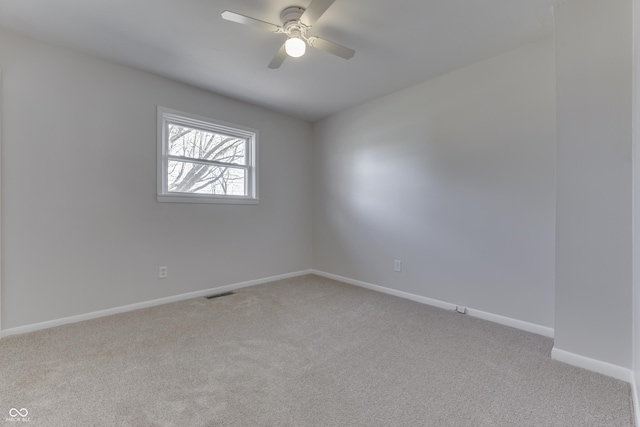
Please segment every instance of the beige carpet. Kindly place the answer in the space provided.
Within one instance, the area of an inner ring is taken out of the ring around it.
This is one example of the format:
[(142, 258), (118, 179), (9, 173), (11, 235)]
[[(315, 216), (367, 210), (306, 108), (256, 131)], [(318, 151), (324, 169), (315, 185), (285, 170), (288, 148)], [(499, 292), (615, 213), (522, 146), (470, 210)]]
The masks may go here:
[(10, 408), (27, 409), (31, 426), (496, 426), (633, 426), (629, 384), (550, 360), (551, 339), (314, 276), (307, 276), (239, 290), (237, 294), (213, 300), (199, 298), (0, 340), (0, 425), (27, 425), (8, 420)]

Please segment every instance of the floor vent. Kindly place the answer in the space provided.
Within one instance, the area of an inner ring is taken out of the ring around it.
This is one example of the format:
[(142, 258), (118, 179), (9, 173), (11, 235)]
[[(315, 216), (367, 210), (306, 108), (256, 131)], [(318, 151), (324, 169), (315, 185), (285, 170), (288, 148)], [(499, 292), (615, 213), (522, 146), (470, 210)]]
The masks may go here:
[(231, 292), (232, 291), (228, 292), (207, 296), (204, 298), (208, 299), (213, 299), (218, 298), (235, 294), (235, 292)]

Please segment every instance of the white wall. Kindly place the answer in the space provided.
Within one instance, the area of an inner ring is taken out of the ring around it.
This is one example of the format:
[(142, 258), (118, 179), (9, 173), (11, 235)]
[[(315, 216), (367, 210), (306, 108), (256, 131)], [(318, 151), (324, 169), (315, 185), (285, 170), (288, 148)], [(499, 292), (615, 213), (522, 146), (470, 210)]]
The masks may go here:
[[(632, 366), (634, 377), (634, 392), (637, 393), (637, 387), (640, 383), (640, 0), (633, 0), (633, 77), (633, 149), (633, 216), (632, 220), (633, 236), (633, 324), (633, 355)], [(636, 424), (640, 419), (640, 405), (637, 394), (633, 396), (635, 407)]]
[[(6, 329), (224, 285), (311, 268), (311, 198), (310, 153), (311, 128), (308, 123), (145, 73), (0, 31), (0, 67), (3, 71), (3, 104), (2, 212), (3, 230), (2, 327)], [(157, 105), (259, 129), (260, 205), (254, 206), (156, 203), (156, 109)], [(157, 278), (159, 265), (168, 265), (169, 278), (161, 281)]]
[(632, 300), (632, 24), (632, 0), (575, 0), (561, 3), (556, 9), (557, 141), (556, 299), (554, 348), (626, 368), (631, 368)]
[[(544, 40), (327, 118), (314, 126), (314, 268), (341, 276), (465, 306), (548, 327), (554, 326), (555, 100), (553, 40)], [(393, 259), (403, 260), (403, 272), (393, 273)]]

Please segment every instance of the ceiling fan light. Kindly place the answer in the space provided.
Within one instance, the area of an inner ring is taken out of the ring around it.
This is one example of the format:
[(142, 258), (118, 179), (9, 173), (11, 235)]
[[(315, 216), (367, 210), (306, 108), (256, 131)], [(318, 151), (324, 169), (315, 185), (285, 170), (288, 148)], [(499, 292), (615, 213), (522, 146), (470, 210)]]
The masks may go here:
[(288, 55), (295, 58), (302, 56), (306, 50), (306, 45), (305, 41), (300, 38), (296, 37), (290, 37), (285, 43), (285, 50)]

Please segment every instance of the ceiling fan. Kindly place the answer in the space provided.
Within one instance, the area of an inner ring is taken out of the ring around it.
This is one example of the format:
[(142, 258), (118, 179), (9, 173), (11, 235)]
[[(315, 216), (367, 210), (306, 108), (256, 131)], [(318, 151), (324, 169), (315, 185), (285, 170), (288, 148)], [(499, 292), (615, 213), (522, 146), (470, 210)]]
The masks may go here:
[(305, 53), (307, 45), (347, 59), (352, 58), (356, 54), (354, 50), (321, 38), (307, 34), (310, 29), (332, 4), (336, 0), (312, 0), (306, 9), (301, 7), (295, 6), (288, 7), (283, 10), (280, 17), (282, 22), (281, 26), (273, 24), (229, 11), (222, 12), (222, 18), (226, 20), (255, 27), (279, 34), (285, 34), (287, 39), (269, 64), (269, 68), (274, 69), (279, 68), (287, 56), (300, 57)]

